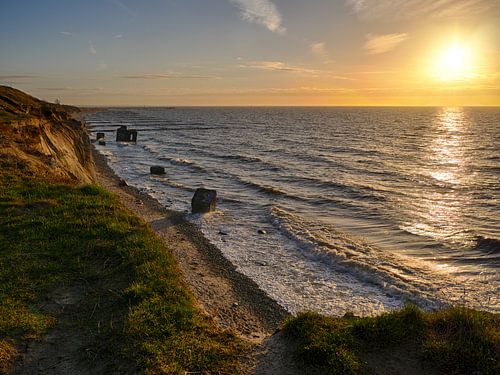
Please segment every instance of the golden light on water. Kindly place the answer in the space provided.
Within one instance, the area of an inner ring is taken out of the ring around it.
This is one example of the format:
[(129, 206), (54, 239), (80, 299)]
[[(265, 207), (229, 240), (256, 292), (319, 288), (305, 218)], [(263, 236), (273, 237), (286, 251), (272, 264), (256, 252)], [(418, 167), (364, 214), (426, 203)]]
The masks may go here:
[[(407, 223), (405, 229), (412, 233), (441, 240), (460, 235), (465, 207), (471, 203), (456, 192), (455, 188), (467, 183), (472, 176), (467, 176), (464, 169), (467, 162), (464, 150), (464, 134), (466, 127), (465, 115), (462, 108), (443, 108), (436, 118), (432, 131), (433, 138), (424, 156), (425, 166), (421, 173), (432, 178), (441, 189), (435, 189), (424, 192), (414, 202), (417, 214), (413, 216), (415, 221)], [(443, 270), (451, 268), (443, 266)]]
[(463, 161), (463, 136), (464, 114), (461, 108), (445, 108), (439, 116), (436, 125), (436, 137), (431, 145), (429, 157), (431, 173), (430, 174), (433, 178), (439, 181), (452, 184), (460, 184), (462, 178), (464, 177), (461, 172)]

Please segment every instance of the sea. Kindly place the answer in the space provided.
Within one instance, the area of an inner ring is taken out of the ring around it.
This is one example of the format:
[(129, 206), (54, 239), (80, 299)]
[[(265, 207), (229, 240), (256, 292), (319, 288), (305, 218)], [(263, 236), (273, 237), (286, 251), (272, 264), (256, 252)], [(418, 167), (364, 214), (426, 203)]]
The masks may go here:
[[(427, 310), (457, 304), (494, 312), (500, 312), (500, 108), (467, 107), (461, 108), (424, 107), (257, 107), (182, 107), (178, 108), (110, 108), (84, 114), (92, 140), (98, 132), (106, 132), (106, 146), (96, 145), (114, 171), (129, 184), (152, 196), (168, 209), (183, 212), (241, 273), (254, 280), (259, 287), (291, 313), (308, 310), (339, 317), (348, 312), (362, 316), (373, 315), (414, 302)], [(215, 189), (218, 195), (217, 211), (207, 214), (190, 214), (191, 198), (198, 187)], [(115, 142), (115, 130), (122, 125), (138, 131), (137, 143)], [(150, 175), (149, 168), (153, 165), (165, 166), (166, 175)]]

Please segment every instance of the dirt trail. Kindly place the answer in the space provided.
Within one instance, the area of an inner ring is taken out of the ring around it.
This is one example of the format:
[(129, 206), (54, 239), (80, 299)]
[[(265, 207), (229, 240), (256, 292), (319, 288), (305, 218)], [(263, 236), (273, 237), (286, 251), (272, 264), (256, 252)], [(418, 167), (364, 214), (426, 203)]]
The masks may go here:
[(56, 317), (57, 321), (56, 325), (45, 335), (41, 341), (27, 341), (26, 346), (19, 348), (20, 355), (15, 364), (12, 374), (19, 375), (45, 374), (50, 375), (68, 375), (101, 374), (106, 373), (109, 368), (113, 368), (119, 372), (121, 367), (130, 368), (129, 364), (110, 363), (99, 360), (98, 349), (94, 349), (96, 344), (81, 326), (82, 308), (88, 301), (91, 295), (96, 292), (94, 286), (82, 283), (82, 285), (67, 287), (61, 287), (49, 295), (40, 306), (40, 309)]

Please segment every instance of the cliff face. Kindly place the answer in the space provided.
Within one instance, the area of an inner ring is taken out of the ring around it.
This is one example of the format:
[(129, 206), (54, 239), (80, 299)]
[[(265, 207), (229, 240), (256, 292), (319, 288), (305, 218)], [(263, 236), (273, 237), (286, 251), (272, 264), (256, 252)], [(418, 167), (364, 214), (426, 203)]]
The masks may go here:
[(65, 106), (43, 102), (20, 91), (6, 86), (0, 86), (0, 173), (7, 171), (26, 176), (36, 176), (44, 178), (70, 181), (76, 183), (89, 183), (95, 179), (95, 173), (90, 144), (84, 125), (77, 120), (79, 109), (75, 107)]

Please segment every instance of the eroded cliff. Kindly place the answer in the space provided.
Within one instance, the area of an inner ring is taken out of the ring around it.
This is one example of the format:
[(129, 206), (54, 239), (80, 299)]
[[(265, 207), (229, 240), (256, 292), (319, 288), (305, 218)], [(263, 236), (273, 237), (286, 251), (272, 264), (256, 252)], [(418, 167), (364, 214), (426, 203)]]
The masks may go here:
[(79, 108), (49, 103), (39, 100), (20, 91), (6, 86), (0, 86), (0, 173), (9, 172), (24, 176), (36, 176), (54, 180), (62, 180), (77, 183), (87, 183), (95, 180), (95, 173), (90, 144), (84, 125), (78, 120)]

